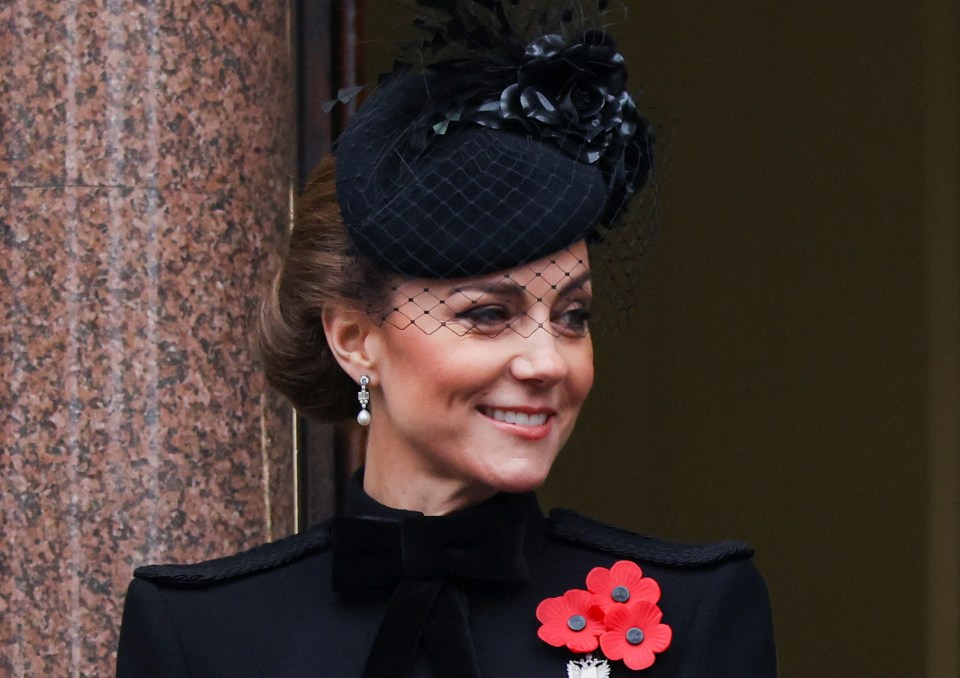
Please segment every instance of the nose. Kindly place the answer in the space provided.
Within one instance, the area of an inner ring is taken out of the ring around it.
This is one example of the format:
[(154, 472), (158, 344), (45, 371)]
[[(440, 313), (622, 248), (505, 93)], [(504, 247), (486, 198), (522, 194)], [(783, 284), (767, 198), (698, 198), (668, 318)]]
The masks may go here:
[(529, 337), (518, 337), (520, 347), (518, 352), (510, 363), (510, 373), (517, 380), (527, 382), (538, 382), (543, 385), (551, 385), (561, 381), (568, 375), (569, 367), (558, 345), (558, 338), (550, 332), (541, 329), (533, 332)]

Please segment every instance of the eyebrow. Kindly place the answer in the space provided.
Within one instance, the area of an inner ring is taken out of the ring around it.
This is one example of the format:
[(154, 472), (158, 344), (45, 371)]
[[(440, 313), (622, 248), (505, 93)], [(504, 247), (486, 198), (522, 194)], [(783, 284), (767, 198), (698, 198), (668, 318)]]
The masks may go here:
[(587, 283), (592, 283), (592, 272), (590, 269), (586, 269), (575, 276), (571, 276), (568, 272), (565, 276), (566, 282), (555, 286), (559, 293), (565, 293), (572, 288), (576, 288), (583, 289)]
[[(493, 295), (510, 296), (523, 296), (527, 287), (511, 280), (503, 280), (501, 281), (477, 282), (469, 283), (455, 288), (454, 293), (462, 293), (470, 291)], [(566, 273), (563, 281), (551, 286), (560, 294), (566, 293), (572, 288), (582, 288), (588, 283), (592, 281), (592, 273), (590, 269), (586, 269), (576, 275)]]

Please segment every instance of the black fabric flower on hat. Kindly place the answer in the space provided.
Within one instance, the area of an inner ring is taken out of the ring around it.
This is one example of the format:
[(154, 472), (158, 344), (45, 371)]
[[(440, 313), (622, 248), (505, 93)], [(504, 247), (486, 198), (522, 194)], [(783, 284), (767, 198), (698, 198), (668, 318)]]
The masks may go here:
[[(445, 114), (445, 121), (466, 121), (497, 129), (511, 129), (539, 139), (549, 140), (578, 161), (599, 166), (606, 179), (611, 202), (600, 222), (607, 226), (615, 221), (627, 197), (645, 184), (651, 163), (653, 137), (648, 124), (638, 113), (634, 100), (625, 89), (627, 74), (624, 59), (612, 37), (604, 31), (590, 30), (574, 42), (559, 34), (549, 34), (532, 41), (524, 50), (524, 61), (516, 71), (516, 79), (503, 90), (498, 99), (492, 99), (471, 107), (458, 106)], [(445, 132), (447, 124), (434, 128), (435, 132)]]
[(624, 90), (626, 75), (624, 60), (611, 39), (601, 31), (590, 31), (579, 43), (571, 44), (561, 35), (547, 35), (529, 44), (525, 53), (528, 59), (518, 70), (517, 82), (505, 89), (500, 100), (500, 114), (504, 119), (520, 121), (529, 131), (557, 139), (562, 149), (582, 161), (594, 164), (610, 145), (612, 136), (632, 136), (636, 129), (636, 120), (625, 123), (624, 113), (637, 115), (632, 99)]

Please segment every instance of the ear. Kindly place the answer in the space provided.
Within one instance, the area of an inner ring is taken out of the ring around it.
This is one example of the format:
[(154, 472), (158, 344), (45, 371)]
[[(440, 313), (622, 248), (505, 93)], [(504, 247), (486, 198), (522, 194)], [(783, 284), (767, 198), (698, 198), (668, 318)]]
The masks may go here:
[(354, 381), (359, 382), (361, 376), (366, 374), (374, 385), (377, 381), (376, 366), (376, 337), (381, 330), (370, 318), (369, 314), (358, 310), (335, 307), (325, 307), (322, 311), (322, 323), (328, 345), (333, 355), (341, 367)]

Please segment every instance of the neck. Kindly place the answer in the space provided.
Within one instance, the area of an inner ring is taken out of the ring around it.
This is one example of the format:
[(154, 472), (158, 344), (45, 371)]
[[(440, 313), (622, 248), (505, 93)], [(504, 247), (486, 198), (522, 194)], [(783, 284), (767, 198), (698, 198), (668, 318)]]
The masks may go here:
[(397, 455), (377, 454), (376, 442), (371, 438), (366, 458), (363, 483), (363, 489), (371, 498), (388, 507), (419, 512), (429, 516), (444, 515), (481, 503), (495, 495), (497, 491), (488, 487), (471, 484), (459, 479), (447, 476), (437, 470), (426, 468), (416, 459), (410, 460)]

